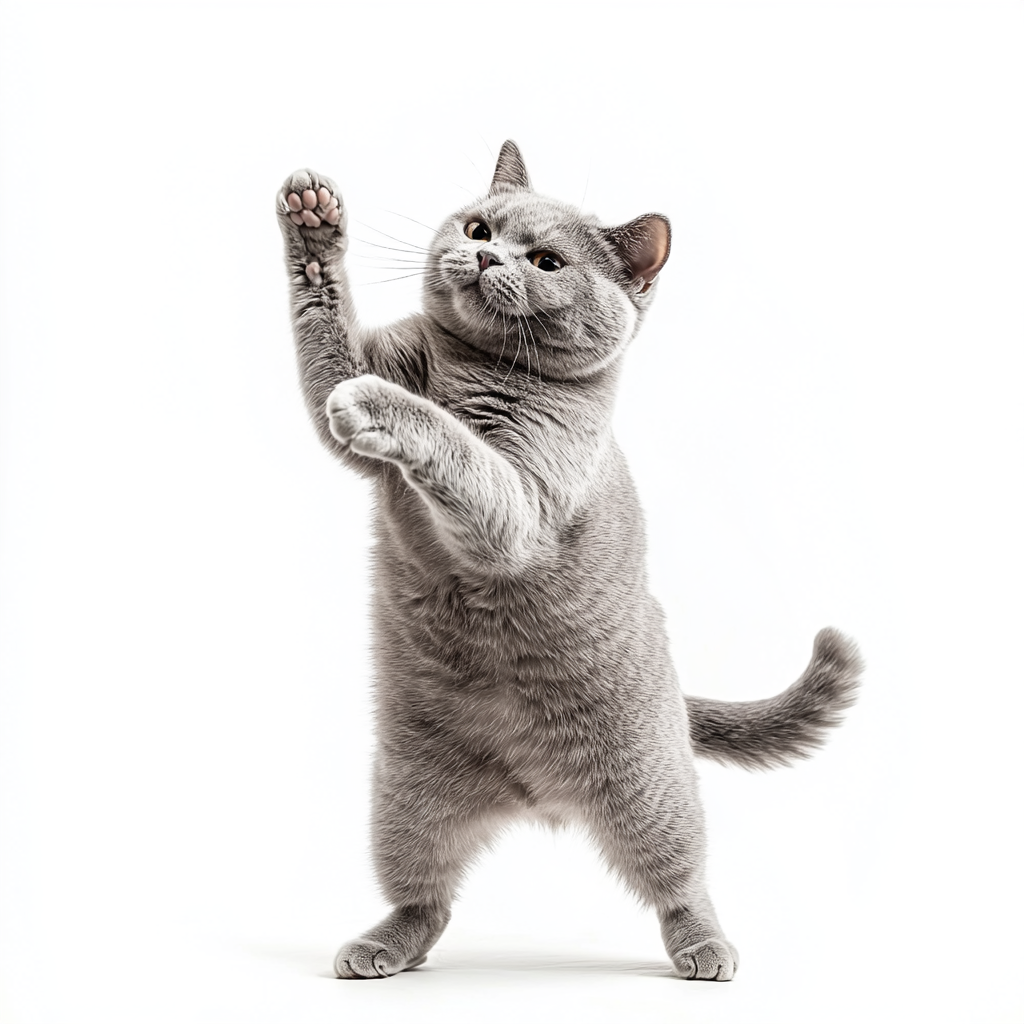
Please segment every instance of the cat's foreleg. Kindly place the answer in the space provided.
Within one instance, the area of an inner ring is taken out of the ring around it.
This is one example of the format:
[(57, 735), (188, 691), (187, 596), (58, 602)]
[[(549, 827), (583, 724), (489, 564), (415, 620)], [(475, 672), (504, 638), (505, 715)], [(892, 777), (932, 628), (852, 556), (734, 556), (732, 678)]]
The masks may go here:
[(367, 368), (354, 342), (354, 312), (344, 262), (348, 239), (346, 214), (333, 180), (303, 169), (288, 176), (277, 197), (277, 217), (284, 241), (290, 294), (291, 314), (301, 382), (307, 407), (323, 443), (336, 454), (343, 455), (323, 420), (322, 409), (328, 395), (338, 382), (365, 373)]
[(291, 315), (301, 381), (306, 405), (322, 442), (331, 452), (362, 473), (372, 473), (379, 469), (379, 462), (359, 456), (336, 440), (322, 414), (326, 398), (338, 382), (371, 372), (391, 380), (413, 385), (422, 365), (416, 316), (384, 328), (367, 328), (359, 326), (345, 265), (348, 236), (345, 208), (334, 181), (311, 170), (299, 170), (288, 177), (277, 196), (277, 214), (285, 245), (285, 256), (290, 286)]
[(525, 564), (537, 547), (540, 537), (538, 497), (511, 463), (483, 442), (460, 421), (435, 404), (377, 376), (367, 375), (337, 385), (326, 402), (326, 415), (332, 435), (352, 452), (397, 464), (408, 483), (418, 492), (432, 513), (442, 536), (451, 549), (484, 566), (510, 569)]

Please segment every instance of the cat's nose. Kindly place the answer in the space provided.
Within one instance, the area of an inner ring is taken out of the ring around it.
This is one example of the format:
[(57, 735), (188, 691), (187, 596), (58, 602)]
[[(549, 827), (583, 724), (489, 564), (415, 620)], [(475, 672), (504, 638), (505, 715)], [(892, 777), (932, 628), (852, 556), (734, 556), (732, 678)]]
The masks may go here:
[(491, 265), (502, 265), (502, 261), (493, 254), (480, 250), (477, 255), (479, 265), (481, 272)]

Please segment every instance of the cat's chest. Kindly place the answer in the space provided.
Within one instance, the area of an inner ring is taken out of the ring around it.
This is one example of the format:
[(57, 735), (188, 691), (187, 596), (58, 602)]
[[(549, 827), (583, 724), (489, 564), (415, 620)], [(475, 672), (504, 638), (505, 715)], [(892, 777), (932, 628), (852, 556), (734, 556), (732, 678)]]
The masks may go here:
[(493, 442), (503, 436), (514, 437), (526, 432), (537, 417), (530, 401), (513, 389), (502, 386), (500, 380), (486, 384), (458, 378), (438, 382), (444, 385), (431, 396), (434, 402), (461, 422), (476, 434)]

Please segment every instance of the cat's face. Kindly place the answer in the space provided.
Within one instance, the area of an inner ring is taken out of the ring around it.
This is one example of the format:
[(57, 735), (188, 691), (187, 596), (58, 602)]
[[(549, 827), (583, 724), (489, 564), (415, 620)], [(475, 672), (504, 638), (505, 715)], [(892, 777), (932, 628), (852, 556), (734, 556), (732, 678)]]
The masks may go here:
[(515, 145), (505, 143), (490, 194), (450, 217), (437, 233), (430, 252), (424, 306), (446, 329), (481, 351), (549, 377), (578, 376), (599, 368), (614, 358), (634, 336), (651, 297), (648, 287), (668, 256), (668, 221), (653, 215), (619, 229), (606, 229), (571, 206), (533, 193)]

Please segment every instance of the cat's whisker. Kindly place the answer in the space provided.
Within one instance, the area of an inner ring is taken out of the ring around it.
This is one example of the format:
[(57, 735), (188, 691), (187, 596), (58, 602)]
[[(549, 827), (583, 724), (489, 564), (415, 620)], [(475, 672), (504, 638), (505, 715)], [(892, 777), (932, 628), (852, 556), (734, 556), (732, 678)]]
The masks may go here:
[(426, 250), (398, 248), (377, 243), (370, 240), (353, 236), (353, 240), (358, 242), (363, 245), (367, 245), (391, 251), (405, 252), (409, 255), (423, 255), (428, 254)]
[(361, 268), (367, 270), (371, 270), (375, 273), (381, 270), (390, 271), (393, 273), (416, 274), (425, 274), (427, 271), (425, 267), (405, 266), (381, 266), (380, 264), (374, 265), (368, 264)]
[(578, 208), (581, 213), (583, 212), (583, 207), (589, 187), (589, 182), (591, 174), (593, 158), (592, 157), (588, 163), (587, 176), (585, 182), (585, 186), (582, 199), (579, 204)]
[(426, 229), (430, 233), (432, 238), (436, 233), (437, 229), (404, 214), (394, 211), (385, 209), (382, 211), (391, 215), (403, 218)]
[(405, 274), (400, 276), (377, 281), (367, 282), (363, 282), (368, 285), (373, 284), (391, 283), (390, 282), (398, 281), (414, 277), (422, 277), (424, 273), (420, 272), (415, 273)]
[(360, 254), (360, 259), (385, 260), (389, 260), (393, 262), (410, 263), (414, 263), (418, 265), (429, 266), (429, 261), (425, 260), (421, 257), (414, 259), (406, 259), (402, 257), (397, 257), (384, 255), (370, 254)]
[(524, 324), (533, 342), (537, 360), (538, 383), (543, 383), (540, 368), (541, 363), (539, 345), (534, 335), (528, 318), (524, 318)]
[(365, 270), (372, 270), (376, 273), (379, 270), (390, 270), (395, 273), (427, 273), (427, 268), (423, 266), (391, 266), (390, 264), (372, 263), (365, 263), (361, 268)]
[[(517, 345), (517, 355), (521, 345), (525, 342), (525, 338), (523, 330), (521, 318), (517, 315), (515, 321), (519, 341)], [(528, 343), (526, 346), (527, 375), (528, 379), (530, 375), (530, 355)]]
[(354, 221), (368, 228), (389, 239), (400, 243), (413, 249), (426, 253), (430, 252), (430, 248), (417, 245), (408, 241), (389, 234), (363, 221)]
[[(507, 324), (505, 318), (504, 311), (501, 312), (503, 329), (502, 338), (502, 355), (503, 355), (508, 334)], [(502, 385), (506, 384), (515, 366), (515, 358), (511, 358), (508, 371), (502, 381)], [(516, 354), (518, 356), (518, 348)]]
[[(498, 312), (495, 308), (491, 313), (491, 317), (487, 328), (489, 332), (497, 329), (497, 318)], [(500, 364), (503, 357), (505, 345), (505, 336), (502, 332), (502, 344), (494, 371), (496, 373), (500, 371)]]
[[(521, 331), (520, 333), (520, 339), (517, 343), (516, 351), (512, 359), (509, 371), (510, 375), (513, 367), (514, 368), (518, 361), (519, 356), (521, 349)], [(507, 375), (505, 379), (507, 381), (508, 377)]]

